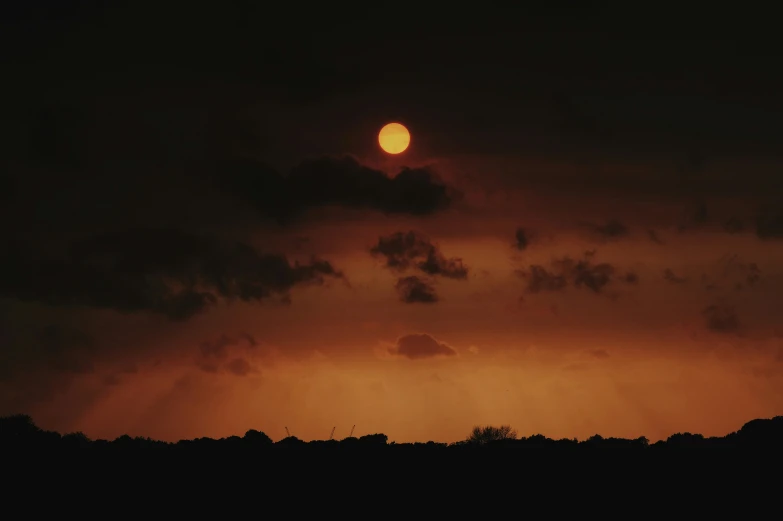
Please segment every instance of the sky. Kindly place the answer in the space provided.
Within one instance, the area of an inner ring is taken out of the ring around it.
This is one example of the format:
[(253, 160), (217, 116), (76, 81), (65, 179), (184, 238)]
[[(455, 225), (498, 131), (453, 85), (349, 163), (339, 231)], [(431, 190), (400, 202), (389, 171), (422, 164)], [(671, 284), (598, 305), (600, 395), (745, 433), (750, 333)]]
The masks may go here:
[[(0, 414), (27, 413), (43, 428), (111, 439), (124, 434), (168, 440), (229, 436), (257, 428), (272, 437), (327, 438), (383, 432), (396, 442), (463, 440), (475, 424), (510, 424), (521, 434), (583, 439), (595, 435), (660, 439), (680, 431), (722, 436), (752, 419), (783, 414), (783, 157), (783, 77), (771, 22), (730, 12), (640, 12), (598, 8), (510, 8), (508, 12), (394, 13), (387, 10), (274, 12), (255, 2), (138, 3), (10, 2), (0, 17), (7, 58), (0, 140)], [(388, 122), (402, 122), (411, 132), (411, 146), (400, 155), (385, 154), (378, 145), (377, 133)]]

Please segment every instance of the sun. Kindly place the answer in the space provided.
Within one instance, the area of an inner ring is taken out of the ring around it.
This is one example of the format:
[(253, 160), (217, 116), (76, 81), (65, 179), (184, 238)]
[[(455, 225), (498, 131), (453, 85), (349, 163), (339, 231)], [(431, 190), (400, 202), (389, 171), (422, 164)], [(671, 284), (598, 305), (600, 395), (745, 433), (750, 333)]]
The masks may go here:
[(405, 151), (409, 146), (411, 139), (410, 133), (406, 127), (399, 123), (393, 122), (385, 125), (380, 131), (378, 137), (379, 144), (384, 151), (390, 154), (399, 154)]

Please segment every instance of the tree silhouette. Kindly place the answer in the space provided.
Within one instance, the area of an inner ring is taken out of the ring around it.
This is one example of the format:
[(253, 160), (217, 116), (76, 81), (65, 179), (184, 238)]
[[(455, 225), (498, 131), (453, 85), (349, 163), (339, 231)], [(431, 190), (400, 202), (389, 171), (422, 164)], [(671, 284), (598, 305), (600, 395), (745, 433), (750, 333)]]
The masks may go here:
[(362, 436), (359, 439), (360, 444), (363, 446), (385, 446), (388, 440), (388, 436), (384, 434), (380, 433), (370, 434)]
[(504, 440), (517, 440), (517, 433), (510, 425), (505, 425), (498, 427), (486, 425), (488, 426), (475, 426), (466, 440), (468, 443), (482, 445), (492, 442)]
[(0, 437), (9, 439), (16, 438), (22, 439), (30, 437), (40, 433), (40, 429), (35, 425), (30, 415), (19, 414), (3, 417), (0, 421)]
[(89, 447), (92, 442), (85, 434), (79, 431), (79, 432), (70, 433), (62, 436), (62, 440), (63, 446), (72, 448), (77, 449)]
[(250, 444), (264, 446), (272, 445), (274, 442), (269, 436), (262, 432), (258, 431), (254, 429), (249, 429), (245, 434), (243, 438), (244, 441)]

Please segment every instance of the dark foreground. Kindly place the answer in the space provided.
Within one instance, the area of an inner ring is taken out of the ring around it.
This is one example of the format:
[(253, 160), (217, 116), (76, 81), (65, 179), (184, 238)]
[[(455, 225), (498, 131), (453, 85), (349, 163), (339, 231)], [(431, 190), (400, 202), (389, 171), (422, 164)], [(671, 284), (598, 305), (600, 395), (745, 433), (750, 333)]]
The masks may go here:
[(318, 466), (337, 468), (349, 462), (355, 468), (364, 468), (369, 472), (399, 468), (427, 468), (427, 472), (445, 472), (468, 465), (534, 468), (546, 473), (554, 468), (569, 468), (571, 473), (594, 472), (598, 468), (633, 474), (641, 466), (648, 470), (674, 466), (690, 466), (689, 474), (709, 472), (713, 466), (750, 466), (783, 461), (783, 416), (749, 421), (737, 431), (721, 437), (709, 437), (688, 433), (674, 434), (666, 440), (650, 443), (643, 437), (635, 439), (603, 438), (599, 434), (585, 440), (554, 440), (541, 435), (520, 438), (509, 428), (477, 427), (467, 440), (450, 444), (433, 442), (419, 443), (393, 443), (382, 433), (336, 440), (304, 442), (292, 436), (275, 442), (262, 432), (251, 430), (243, 435), (219, 439), (203, 438), (172, 443), (138, 437), (122, 436), (114, 440), (92, 440), (80, 433), (63, 435), (38, 428), (29, 416), (18, 415), (0, 418), (0, 460), (7, 465), (57, 466), (73, 469), (97, 469), (106, 474), (138, 468), (163, 468), (169, 473), (187, 473), (208, 467), (219, 468), (266, 466), (291, 469)]
[(41, 429), (26, 414), (0, 418), (0, 450), (6, 455), (30, 453), (66, 456), (97, 457), (131, 456), (135, 458), (221, 455), (242, 453), (258, 455), (290, 457), (296, 455), (342, 455), (368, 451), (400, 457), (408, 454), (442, 456), (483, 454), (490, 458), (502, 452), (503, 456), (522, 455), (529, 457), (534, 453), (556, 454), (591, 457), (609, 452), (629, 456), (660, 457), (707, 451), (732, 452), (762, 451), (766, 452), (783, 450), (783, 416), (752, 420), (736, 431), (720, 437), (705, 437), (699, 434), (679, 433), (652, 444), (644, 437), (634, 439), (608, 438), (596, 435), (585, 440), (567, 439), (556, 440), (540, 435), (518, 438), (510, 427), (479, 427), (464, 441), (449, 444), (430, 441), (423, 443), (390, 443), (386, 434), (373, 434), (336, 440), (317, 440), (306, 442), (291, 436), (275, 442), (265, 433), (250, 429), (242, 436), (233, 436), (219, 439), (201, 438), (172, 443), (140, 437), (121, 436), (113, 440), (92, 440), (81, 433), (62, 434)]
[(345, 515), (367, 517), (460, 517), (512, 511), (523, 517), (583, 515), (628, 519), (652, 515), (670, 517), (727, 515), (761, 519), (781, 508), (768, 506), (778, 500), (783, 479), (783, 417), (754, 420), (727, 436), (710, 438), (680, 433), (660, 442), (593, 437), (582, 441), (549, 439), (543, 436), (492, 441), (479, 439), (452, 444), (434, 443), (395, 444), (382, 433), (341, 440), (304, 442), (292, 437), (275, 442), (259, 431), (217, 440), (204, 438), (173, 443), (123, 436), (112, 441), (92, 440), (81, 434), (64, 435), (39, 429), (27, 416), (0, 418), (0, 492), (8, 510), (23, 504), (29, 513), (43, 516), (75, 513), (84, 517), (121, 518), (136, 514), (147, 517), (270, 516), (271, 504), (283, 504), (287, 516), (335, 515), (329, 508), (339, 508)]

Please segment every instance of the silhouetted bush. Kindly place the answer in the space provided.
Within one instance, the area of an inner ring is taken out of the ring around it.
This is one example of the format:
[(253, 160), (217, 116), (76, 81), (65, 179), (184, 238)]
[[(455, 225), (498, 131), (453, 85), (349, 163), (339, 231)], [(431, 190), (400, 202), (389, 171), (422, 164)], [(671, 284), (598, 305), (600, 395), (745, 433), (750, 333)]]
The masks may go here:
[(517, 432), (507, 425), (498, 427), (490, 426), (475, 426), (466, 441), (471, 444), (476, 444), (481, 445), (494, 442), (512, 440), (516, 440), (517, 436)]
[(266, 446), (270, 446), (274, 443), (272, 439), (264, 433), (253, 429), (246, 431), (243, 440), (249, 445)]
[(383, 446), (387, 445), (388, 440), (388, 436), (384, 434), (376, 433), (378, 434), (373, 434), (361, 436), (358, 441), (363, 446)]

